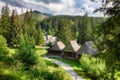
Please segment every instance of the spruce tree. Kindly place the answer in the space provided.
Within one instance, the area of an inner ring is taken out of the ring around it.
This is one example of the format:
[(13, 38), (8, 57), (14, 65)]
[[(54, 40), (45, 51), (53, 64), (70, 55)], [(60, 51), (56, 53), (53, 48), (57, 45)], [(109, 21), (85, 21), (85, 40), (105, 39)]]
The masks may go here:
[(92, 32), (92, 28), (90, 20), (87, 14), (86, 13), (83, 17), (82, 22), (82, 24), (79, 28), (79, 34), (78, 39), (78, 43), (83, 44), (87, 41), (91, 40), (92, 34), (91, 36)]
[(30, 12), (26, 11), (24, 18), (25, 23), (23, 31), (25, 32), (23, 33), (27, 33), (29, 36), (33, 36), (35, 39), (36, 33), (35, 35), (36, 31), (36, 23), (34, 19), (32, 18), (34, 18), (34, 14), (32, 10)]
[(25, 66), (27, 69), (30, 69), (32, 66), (37, 64), (37, 60), (38, 58), (35, 52), (35, 42), (34, 38), (29, 36), (30, 35), (25, 34), (23, 35), (22, 36), (21, 34), (19, 43), (18, 52), (17, 51), (16, 55), (18, 58), (17, 59), (21, 61)]
[(11, 46), (15, 46), (19, 44), (18, 43), (20, 35), (21, 30), (20, 29), (19, 16), (18, 18), (17, 10), (16, 9), (12, 11), (11, 21), (10, 34), (9, 33), (10, 37), (10, 44)]
[(44, 43), (44, 35), (42, 31), (41, 27), (38, 27), (37, 29), (36, 42), (37, 45), (43, 45)]
[(71, 24), (70, 21), (69, 23), (67, 19), (62, 19), (60, 23), (59, 24), (58, 29), (58, 33), (57, 37), (63, 42), (66, 44), (68, 44), (70, 40), (73, 40), (73, 36), (72, 32), (71, 28), (72, 30), (71, 26)]
[(1, 32), (2, 30), (1, 34), (7, 39), (8, 43), (10, 40), (9, 32), (10, 28), (10, 15), (9, 17), (10, 11), (8, 5), (6, 3), (6, 5), (2, 7), (1, 14), (1, 22), (0, 20), (1, 27)]

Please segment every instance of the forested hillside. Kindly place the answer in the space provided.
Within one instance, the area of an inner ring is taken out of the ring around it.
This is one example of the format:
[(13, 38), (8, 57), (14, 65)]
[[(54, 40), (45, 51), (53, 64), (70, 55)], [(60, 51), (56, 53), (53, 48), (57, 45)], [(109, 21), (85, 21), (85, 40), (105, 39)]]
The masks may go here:
[[(65, 39), (65, 34), (67, 38), (69, 35), (70, 40), (69, 38), (68, 42), (71, 40), (78, 39), (78, 35), (80, 39), (81, 36), (78, 34), (82, 31), (85, 31), (82, 29), (86, 28), (82, 26), (86, 25), (90, 26), (92, 32), (91, 34), (96, 32), (96, 29), (98, 25), (99, 25), (104, 21), (106, 20), (104, 18), (96, 17), (89, 17), (86, 13), (86, 18), (88, 19), (83, 22), (83, 19), (85, 19), (85, 17), (79, 16), (54, 16), (47, 18), (40, 22), (40, 24), (45, 34), (53, 35), (59, 37), (57, 38), (62, 39), (63, 35)], [(89, 32), (88, 30), (87, 34)], [(85, 35), (86, 34), (82, 35), (85, 36)], [(94, 37), (94, 36), (95, 35), (91, 36)], [(64, 42), (63, 39), (62, 41)]]
[[(40, 25), (41, 24), (42, 29), (46, 31), (47, 33), (48, 31), (48, 34), (56, 35), (57, 31), (61, 21), (64, 20), (68, 21), (69, 22), (68, 25), (69, 23), (72, 27), (74, 33), (74, 30), (76, 32), (77, 31), (78, 33), (78, 29), (82, 26), (82, 21), (83, 17), (81, 16), (61, 16), (57, 15), (59, 16), (54, 16), (47, 18), (42, 21), (41, 21)], [(94, 29), (97, 25), (100, 25), (101, 21), (102, 23), (104, 19), (101, 17), (102, 18), (98, 17), (89, 17), (91, 24), (91, 25)], [(65, 22), (64, 24), (66, 24)]]
[[(51, 14), (43, 13), (40, 12), (36, 10), (32, 11), (33, 15), (33, 19), (39, 21), (41, 21), (45, 19), (51, 17), (49, 16), (53, 16)], [(25, 16), (25, 13), (22, 13), (20, 16), (20, 18), (23, 16)], [(31, 12), (29, 11), (25, 11), (29, 13)]]

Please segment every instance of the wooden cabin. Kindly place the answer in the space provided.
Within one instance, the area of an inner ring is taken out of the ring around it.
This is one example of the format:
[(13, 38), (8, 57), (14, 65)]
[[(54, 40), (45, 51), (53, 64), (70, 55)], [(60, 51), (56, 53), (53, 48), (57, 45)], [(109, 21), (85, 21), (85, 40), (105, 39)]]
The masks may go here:
[(78, 58), (78, 54), (75, 53), (79, 50), (80, 47), (77, 42), (78, 41), (70, 41), (68, 45), (63, 49), (62, 56), (66, 58), (73, 59), (77, 59)]
[(98, 50), (94, 43), (91, 41), (87, 41), (89, 42), (85, 42), (78, 51), (77, 53), (79, 57), (82, 56), (83, 53), (88, 54), (94, 56), (98, 55)]
[(57, 41), (52, 47), (48, 49), (48, 54), (57, 55), (57, 56), (61, 56), (62, 51), (65, 47), (64, 43), (60, 41)]

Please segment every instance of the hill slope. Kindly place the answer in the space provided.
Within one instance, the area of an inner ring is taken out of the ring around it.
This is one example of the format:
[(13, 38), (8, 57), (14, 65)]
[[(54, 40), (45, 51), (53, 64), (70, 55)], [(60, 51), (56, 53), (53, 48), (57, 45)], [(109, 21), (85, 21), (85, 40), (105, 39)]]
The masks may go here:
[[(34, 20), (41, 21), (45, 19), (51, 17), (49, 16), (53, 16), (51, 14), (43, 13), (36, 10), (34, 10), (33, 13), (34, 17), (33, 15)], [(26, 14), (24, 13), (20, 15), (20, 18)]]
[(34, 10), (33, 12), (34, 14), (34, 18), (37, 20), (43, 20), (53, 15), (50, 14), (44, 13), (42, 13), (38, 11)]

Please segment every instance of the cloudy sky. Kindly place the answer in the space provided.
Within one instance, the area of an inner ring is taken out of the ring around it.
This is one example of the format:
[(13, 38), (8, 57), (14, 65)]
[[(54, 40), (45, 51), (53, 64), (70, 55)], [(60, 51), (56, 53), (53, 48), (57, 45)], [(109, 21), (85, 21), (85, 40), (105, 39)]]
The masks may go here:
[(25, 13), (26, 9), (30, 9), (37, 10), (44, 13), (47, 13), (55, 15), (61, 14), (62, 15), (85, 15), (83, 14), (88, 13), (89, 16), (102, 16), (102, 14), (100, 13), (93, 13), (93, 11), (101, 6), (101, 4), (99, 1), (98, 3), (92, 2), (89, 0), (0, 0), (0, 8), (5, 5), (6, 2), (9, 5), (10, 9), (15, 9), (15, 8), (17, 9), (19, 14), (21, 13), (22, 9), (23, 9)]

